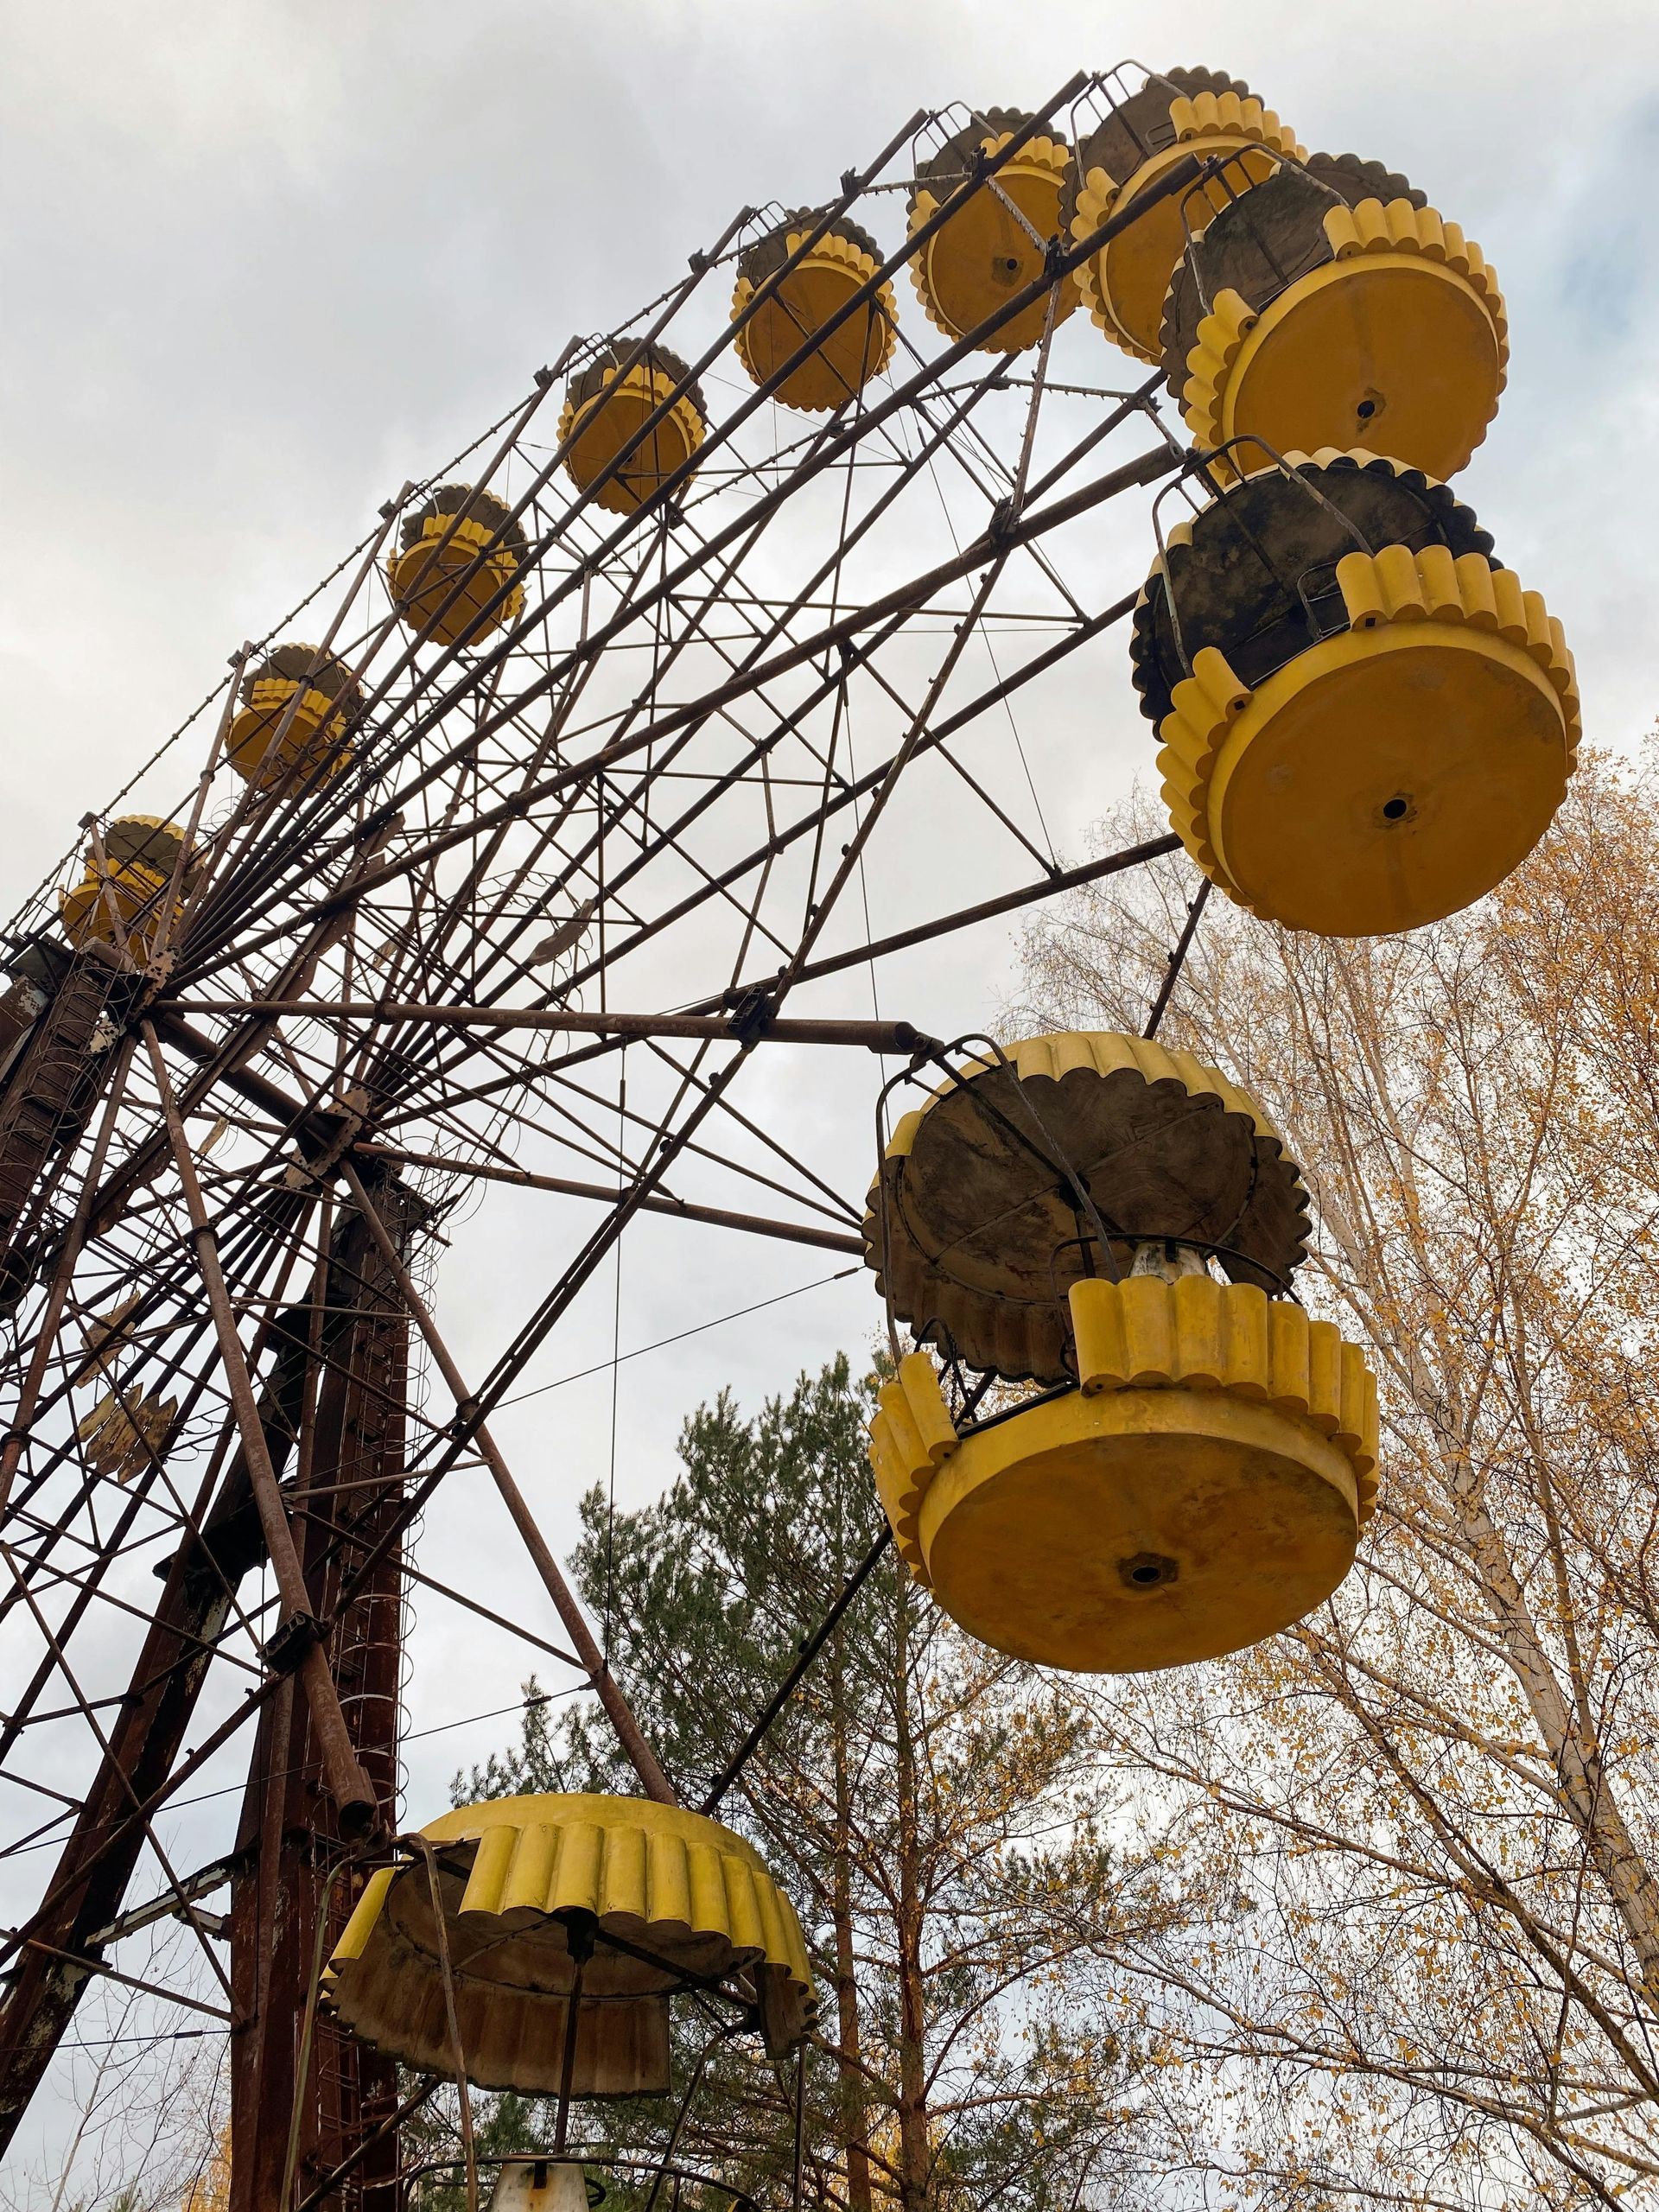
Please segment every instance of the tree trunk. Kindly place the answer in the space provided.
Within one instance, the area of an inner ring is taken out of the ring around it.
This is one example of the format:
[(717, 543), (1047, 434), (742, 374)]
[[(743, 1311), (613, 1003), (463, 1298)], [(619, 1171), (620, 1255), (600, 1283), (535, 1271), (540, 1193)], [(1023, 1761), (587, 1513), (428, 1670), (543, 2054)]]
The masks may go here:
[(1650, 1993), (1659, 1993), (1659, 1889), (1624, 1819), (1595, 1736), (1586, 1719), (1576, 1716), (1550, 1661), (1512, 1567), (1505, 1543), (1478, 1497), (1473, 1478), (1463, 1471), (1452, 1485), (1462, 1513), (1464, 1538), (1480, 1578), (1482, 1591), (1559, 1779), (1561, 1803), (1572, 1817), (1622, 1918), (1640, 1965), (1642, 1986)]
[(925, 2018), (922, 1948), (923, 1909), (920, 1897), (917, 1770), (909, 1706), (909, 1609), (912, 1599), (906, 1569), (896, 1558), (892, 1561), (896, 1587), (893, 1638), (896, 1790), (899, 1830), (897, 1959), (899, 2001), (899, 2195), (903, 2212), (922, 2212), (929, 2199), (931, 2158), (924, 2035)]
[(845, 2147), (848, 2199), (851, 2212), (872, 2212), (867, 2095), (861, 2064), (861, 2033), (854, 1949), (851, 1879), (851, 1801), (842, 1637), (838, 1630), (831, 1644), (830, 1692), (836, 1818), (831, 1906), (836, 1951), (836, 1987), (840, 2059), (839, 2099), (842, 2139)]

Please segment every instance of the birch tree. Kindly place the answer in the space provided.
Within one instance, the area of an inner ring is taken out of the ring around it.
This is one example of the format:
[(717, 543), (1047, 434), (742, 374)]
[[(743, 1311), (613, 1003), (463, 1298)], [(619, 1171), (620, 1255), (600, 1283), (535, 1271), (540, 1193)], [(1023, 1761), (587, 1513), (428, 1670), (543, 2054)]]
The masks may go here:
[[(1220, 2203), (1574, 2206), (1652, 2201), (1659, 2173), (1659, 1893), (1655, 1874), (1656, 1630), (1659, 1630), (1659, 794), (1651, 774), (1582, 766), (1555, 830), (1514, 879), (1474, 911), (1402, 938), (1334, 942), (1286, 933), (1211, 899), (1160, 1033), (1246, 1083), (1278, 1121), (1315, 1194), (1319, 1238), (1302, 1295), (1369, 1346), (1386, 1408), (1381, 1507), (1353, 1574), (1328, 1606), (1258, 1650), (1173, 1676), (1100, 1681), (1087, 1692), (1104, 1764), (1179, 1823), (1185, 1879), (1237, 1896), (1242, 1910), (1197, 1937), (1168, 1929), (1141, 1949), (1141, 2017), (1166, 2080), (1166, 2115)], [(1178, 863), (1085, 891), (1030, 931), (1012, 1029), (1141, 1026), (1194, 884)], [(1100, 832), (1115, 843), (1156, 830), (1141, 804)]]

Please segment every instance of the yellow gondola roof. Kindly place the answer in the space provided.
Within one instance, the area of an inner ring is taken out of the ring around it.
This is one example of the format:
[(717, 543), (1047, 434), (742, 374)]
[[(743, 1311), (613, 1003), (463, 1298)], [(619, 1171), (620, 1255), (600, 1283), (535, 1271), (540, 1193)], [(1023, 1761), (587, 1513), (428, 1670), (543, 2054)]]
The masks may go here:
[[(1308, 1204), (1299, 1171), (1262, 1108), (1212, 1067), (1153, 1041), (1099, 1032), (1034, 1037), (1006, 1047), (1007, 1068), (977, 1061), (898, 1124), (868, 1200), (863, 1230), (868, 1262), (877, 1270), (896, 1313), (921, 1339), (952, 1345), (970, 1365), (1015, 1379), (1061, 1380), (1068, 1372), (1067, 1286), (1082, 1276), (1130, 1264), (1136, 1243), (1171, 1239), (1213, 1252), (1229, 1276), (1281, 1292), (1307, 1249)], [(1092, 1224), (1073, 1206), (1060, 1161), (1082, 1176), (1113, 1247), (1108, 1259), (1078, 1243)]]
[[(970, 175), (976, 159), (983, 146), (1021, 130), (1033, 118), (1031, 111), (994, 106), (982, 111), (975, 111), (969, 122), (955, 132), (933, 153), (918, 161), (906, 211), (912, 213), (925, 190), (936, 200), (944, 199)], [(1052, 138), (1057, 135), (1045, 124), (1041, 135)]]
[[(789, 210), (774, 226), (741, 250), (737, 264), (739, 276), (757, 288), (785, 265), (789, 257), (789, 235), (810, 232), (823, 219), (825, 210), (821, 207)], [(879, 266), (885, 257), (876, 238), (843, 213), (836, 216), (823, 235), (841, 239), (866, 254)]]
[(428, 522), (467, 509), (467, 521), (480, 524), (508, 550), (521, 553), (528, 543), (521, 521), (513, 518), (507, 504), (494, 493), (460, 481), (440, 485), (404, 518), (400, 532), (400, 546), (406, 550), (421, 541)]
[(241, 687), (243, 700), (253, 703), (255, 685), (265, 681), (302, 682), (308, 690), (315, 690), (350, 709), (360, 703), (361, 690), (350, 667), (336, 655), (308, 644), (296, 642), (281, 645), (245, 673)]
[(1175, 133), (1170, 113), (1171, 103), (1178, 98), (1193, 99), (1206, 92), (1219, 98), (1230, 92), (1242, 101), (1255, 97), (1244, 80), (1201, 67), (1178, 67), (1149, 74), (1136, 90), (1118, 102), (1077, 147), (1074, 175), (1079, 181), (1093, 168), (1103, 168), (1114, 184), (1122, 186), (1150, 156), (1174, 143)]
[[(567, 410), (574, 412), (601, 394), (635, 350), (639, 341), (625, 337), (605, 340), (588, 361), (570, 376), (566, 394)], [(640, 349), (636, 365), (668, 379), (671, 385), (677, 386), (690, 376), (689, 365), (678, 355), (662, 345), (650, 342)], [(707, 405), (697, 379), (691, 378), (682, 397), (690, 402), (699, 416), (707, 420)]]
[[(1335, 563), (1351, 552), (1398, 543), (1415, 550), (1444, 545), (1456, 557), (1472, 551), (1491, 557), (1493, 540), (1445, 484), (1379, 454), (1327, 450), (1285, 455), (1290, 474), (1265, 461), (1255, 468), (1240, 454), (1243, 477), (1171, 531), (1134, 612), (1130, 643), (1131, 672), (1143, 714), (1160, 725), (1196, 650), (1208, 645), (1222, 652), (1240, 679), (1256, 684), (1315, 640), (1300, 584), (1308, 582), (1321, 624), (1347, 626), (1334, 576)], [(1181, 627), (1179, 648), (1170, 607), (1171, 594)]]
[[(676, 1992), (741, 1973), (755, 1985), (768, 2045), (779, 2055), (806, 2034), (814, 2005), (809, 1961), (796, 1913), (750, 1843), (713, 1820), (677, 1806), (587, 1793), (511, 1797), (457, 1808), (422, 1831), (435, 1849), (442, 1910), (455, 1980), (456, 2015), (469, 2078), (482, 2086), (548, 2094), (560, 2087), (567, 1999), (574, 1980), (571, 1925), (586, 1923), (598, 1940), (584, 1970), (575, 2083), (577, 2095), (635, 2094), (667, 2088), (667, 2002)], [(447, 2073), (453, 2069), (438, 1935), (424, 1866), (385, 1867), (372, 1874), (324, 1973), (324, 2001), (358, 2034), (410, 2063)]]
[[(104, 830), (102, 839), (106, 859), (113, 868), (133, 863), (164, 876), (170, 876), (185, 842), (185, 833), (181, 824), (152, 815), (133, 814), (113, 817)], [(89, 842), (86, 852), (90, 862), (92, 849)]]
[(1337, 193), (1351, 207), (1372, 198), (1386, 202), (1402, 198), (1419, 209), (1427, 207), (1427, 194), (1411, 184), (1404, 175), (1388, 169), (1383, 163), (1349, 152), (1338, 154), (1315, 152), (1308, 155), (1301, 166), (1315, 181)]

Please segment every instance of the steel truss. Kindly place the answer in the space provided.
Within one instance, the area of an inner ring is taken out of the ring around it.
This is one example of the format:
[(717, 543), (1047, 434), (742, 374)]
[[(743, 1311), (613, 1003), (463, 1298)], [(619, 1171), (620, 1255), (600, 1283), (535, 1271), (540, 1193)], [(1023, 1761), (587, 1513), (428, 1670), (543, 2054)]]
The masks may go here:
[[(1097, 526), (1109, 502), (1196, 466), (1160, 422), (1151, 383), (1122, 394), (1049, 380), (1052, 325), (1030, 362), (982, 350), (996, 328), (1064, 281), (1114, 226), (1064, 253), (967, 340), (922, 354), (906, 315), (888, 383), (811, 422), (734, 383), (719, 273), (776, 215), (745, 210), (619, 342), (674, 344), (720, 398), (705, 445), (645, 515), (618, 520), (569, 486), (547, 402), (591, 348), (575, 343), (480, 443), (449, 467), (505, 499), (529, 542), (524, 607), (474, 652), (411, 636), (388, 601), (384, 563), (400, 522), (432, 486), (408, 485), (313, 607), (320, 645), (351, 667), (364, 696), (344, 773), (263, 793), (225, 771), (225, 743), (251, 645), (151, 775), (201, 759), (172, 808), (200, 856), (190, 883), (177, 873), (144, 965), (97, 943), (65, 959), (49, 997), (0, 1000), (0, 1298), (4, 1301), (0, 1761), (10, 1857), (51, 1868), (4, 1944), (0, 2145), (10, 2138), (88, 1986), (134, 1927), (169, 1913), (197, 1940), (168, 1993), (232, 2031), (236, 2212), (276, 2202), (295, 2118), (299, 2199), (390, 2212), (400, 2202), (394, 2073), (321, 2023), (302, 2063), (299, 2024), (315, 1959), (348, 1905), (362, 1840), (397, 1832), (405, 1596), (419, 1586), (505, 1630), (599, 1697), (646, 1793), (717, 1804), (801, 1669), (717, 1779), (664, 1774), (489, 1423), (639, 1213), (858, 1254), (862, 1192), (839, 1188), (775, 1109), (744, 1109), (753, 1066), (784, 1049), (868, 1052), (925, 1068), (932, 1043), (908, 1022), (784, 1011), (797, 992), (1173, 850), (1173, 836), (1061, 869), (1016, 761), (1020, 739), (1101, 663), (1088, 652), (1134, 606), (1135, 571), (1109, 576)], [(436, 1234), (463, 1197), (499, 1184), (544, 1196), (548, 1273), (485, 1372), (463, 1374), (433, 1318)], [(419, 1519), (441, 1484), (462, 1469), (493, 1486), (544, 1589), (551, 1618), (512, 1622), (421, 1559)], [(232, 1743), (245, 1750), (247, 1794), (225, 1856), (203, 1870), (170, 1863), (162, 1817)], [(818, 226), (901, 183), (953, 119), (918, 115), (829, 203)], [(1086, 130), (1103, 80), (1075, 79), (944, 204), (935, 225), (1046, 124)], [(976, 900), (944, 904), (918, 858), (919, 829), (957, 839)], [(63, 945), (49, 885), (16, 918), (13, 947)], [(230, 1876), (229, 1960), (199, 1901)], [(125, 1447), (115, 1471), (87, 1420), (98, 1400)], [(875, 933), (862, 905), (873, 879), (896, 925)], [(1199, 897), (1152, 1017), (1155, 1027), (1202, 906)], [(903, 269), (908, 240), (843, 313)]]

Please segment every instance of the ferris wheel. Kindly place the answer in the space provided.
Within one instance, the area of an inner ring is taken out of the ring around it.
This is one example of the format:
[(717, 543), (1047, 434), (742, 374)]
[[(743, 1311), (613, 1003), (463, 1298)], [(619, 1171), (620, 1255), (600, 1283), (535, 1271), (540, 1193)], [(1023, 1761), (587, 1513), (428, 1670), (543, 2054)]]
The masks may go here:
[[(1255, 1101), (1155, 1033), (1211, 892), (1288, 928), (1352, 936), (1417, 927), (1483, 896), (1537, 842), (1565, 791), (1580, 723), (1562, 631), (1447, 486), (1497, 410), (1509, 356), (1503, 299), (1481, 251), (1402, 176), (1351, 155), (1311, 154), (1245, 85), (1206, 69), (1077, 75), (1039, 110), (922, 113), (811, 209), (747, 208), (625, 327), (574, 340), (468, 450), (388, 502), (345, 563), (225, 677), (127, 797), (84, 817), (72, 861), (12, 922), (0, 1029), (5, 1852), (44, 1873), (5, 1945), (0, 2142), (10, 2139), (93, 1977), (120, 1974), (123, 1937), (165, 1914), (199, 1936), (215, 2019), (230, 2031), (236, 2212), (404, 2204), (403, 2121), (436, 2082), (556, 2098), (558, 2151), (531, 2166), (462, 2161), (469, 2202), (584, 2205), (583, 2103), (667, 2088), (673, 2009), (693, 1997), (782, 2065), (796, 2064), (813, 2017), (812, 1966), (791, 1905), (720, 1803), (811, 1651), (715, 1777), (665, 1775), (541, 1528), (549, 1472), (512, 1463), (491, 1421), (637, 1218), (674, 1217), (688, 1236), (782, 1239), (869, 1263), (893, 1351), (869, 1450), (897, 1556), (969, 1634), (1033, 1662), (1089, 1670), (1173, 1666), (1243, 1647), (1300, 1618), (1341, 1582), (1377, 1494), (1378, 1404), (1363, 1352), (1295, 1299), (1310, 1218), (1301, 1173)], [(1193, 866), (1189, 915), (1143, 1036), (957, 1037), (849, 1011), (836, 979), (1181, 849)], [(634, 1796), (511, 1798), (443, 1813), (400, 1802), (407, 1600), (423, 1589), (510, 1634), (596, 1697), (638, 1781)], [(1114, 663), (1154, 728), (1169, 834), (1062, 868), (1049, 850), (1018, 725), (1076, 713)], [(546, 1209), (545, 1262), (481, 1368), (464, 1370), (435, 1314), (440, 1233), (462, 1200), (494, 1187)], [(488, 1491), (544, 1602), (514, 1622), (423, 1553), (421, 1516), (459, 1472)], [(755, 1075), (786, 1051), (856, 1057), (878, 1130), (866, 1197), (814, 1165), (812, 1117)], [(196, 1777), (233, 1753), (248, 1778), (234, 1827), (207, 1865), (174, 1864), (162, 1830)], [(1137, 493), (1151, 509), (1142, 556), (1116, 574), (1105, 511)], [(747, 2202), (741, 2177), (675, 2173), (713, 2202)], [(917, 867), (921, 840), (963, 864)], [(229, 1883), (223, 1928), (199, 1908)]]

